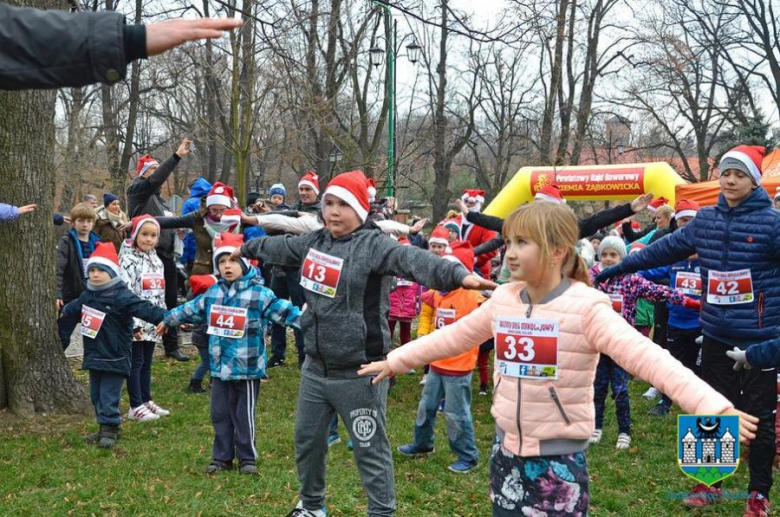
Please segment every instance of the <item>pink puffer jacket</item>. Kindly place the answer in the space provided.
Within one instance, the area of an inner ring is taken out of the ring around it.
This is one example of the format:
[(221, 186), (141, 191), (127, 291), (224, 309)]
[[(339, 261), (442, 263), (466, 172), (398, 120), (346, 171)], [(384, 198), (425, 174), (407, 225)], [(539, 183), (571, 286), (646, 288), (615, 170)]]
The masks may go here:
[(418, 316), (420, 308), (420, 303), (421, 287), (416, 283), (398, 279), (397, 281), (402, 284), (407, 282), (412, 285), (401, 285), (391, 292), (389, 297), (390, 307), (389, 318), (394, 320), (409, 321), (413, 320)]
[(646, 380), (677, 402), (687, 413), (716, 414), (734, 408), (731, 403), (671, 356), (668, 352), (641, 335), (613, 310), (608, 296), (581, 283), (567, 280), (538, 304), (530, 306), (523, 301), (525, 283), (514, 282), (499, 287), (490, 299), (478, 309), (455, 323), (395, 350), (388, 355), (389, 364), (394, 374), (400, 374), (414, 367), (459, 354), (491, 337), (497, 316), (526, 318), (529, 310), (532, 318), (558, 319), (560, 330), (558, 352), (559, 379), (555, 380), (529, 380), (494, 374), (494, 394), (492, 410), (504, 448), (522, 456), (539, 456), (569, 453), (585, 449), (594, 428), (593, 384), (600, 353), (605, 353), (630, 372)]

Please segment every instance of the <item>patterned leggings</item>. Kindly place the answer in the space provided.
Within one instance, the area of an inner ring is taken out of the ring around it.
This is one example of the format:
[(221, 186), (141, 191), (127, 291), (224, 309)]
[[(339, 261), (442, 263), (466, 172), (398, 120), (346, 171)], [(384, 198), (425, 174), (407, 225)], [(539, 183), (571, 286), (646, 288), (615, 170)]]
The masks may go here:
[(595, 425), (596, 429), (602, 429), (604, 424), (605, 401), (611, 384), (613, 397), (615, 402), (619, 433), (630, 434), (631, 428), (630, 405), (628, 389), (630, 377), (628, 373), (615, 363), (609, 356), (601, 354), (597, 369), (594, 385)]
[(587, 516), (589, 501), (589, 481), (585, 453), (581, 452), (565, 455), (530, 457), (515, 456), (496, 442), (493, 447), (490, 462), (490, 496), (493, 503), (493, 517), (525, 516), (544, 517), (573, 516)]

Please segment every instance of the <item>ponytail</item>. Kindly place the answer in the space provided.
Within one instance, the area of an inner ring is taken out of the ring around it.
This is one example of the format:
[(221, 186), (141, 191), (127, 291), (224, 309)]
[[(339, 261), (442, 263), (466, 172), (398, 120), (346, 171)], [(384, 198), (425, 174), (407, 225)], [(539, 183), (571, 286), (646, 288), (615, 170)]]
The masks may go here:
[(578, 281), (590, 286), (590, 277), (587, 266), (583, 258), (574, 251), (572, 254), (572, 265), (564, 275), (573, 280)]

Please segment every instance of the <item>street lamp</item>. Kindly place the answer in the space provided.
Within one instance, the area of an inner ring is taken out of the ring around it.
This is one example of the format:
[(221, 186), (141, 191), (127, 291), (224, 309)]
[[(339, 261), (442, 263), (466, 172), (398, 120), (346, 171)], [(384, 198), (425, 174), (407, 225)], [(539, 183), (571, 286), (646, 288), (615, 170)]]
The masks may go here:
[[(391, 38), (387, 39), (385, 51), (378, 47), (374, 47), (369, 50), (372, 65), (377, 67), (383, 63), (385, 55), (387, 53), (388, 72), (387, 77), (386, 92), (391, 101), (388, 111), (388, 150), (387, 154), (388, 172), (387, 193), (388, 197), (394, 197), (394, 185), (397, 172), (397, 166), (395, 162), (396, 140), (396, 119), (395, 115), (396, 109), (396, 62), (398, 53), (397, 44), (397, 21), (393, 20), (393, 29)], [(406, 46), (408, 58), (413, 65), (419, 61), (422, 47), (415, 41), (413, 41)], [(388, 26), (392, 16), (389, 5), (373, 0), (371, 2), (383, 9)]]
[(333, 177), (333, 172), (337, 163), (341, 160), (343, 156), (342, 152), (338, 146), (334, 144), (331, 149), (329, 154), (330, 170), (330, 176)]

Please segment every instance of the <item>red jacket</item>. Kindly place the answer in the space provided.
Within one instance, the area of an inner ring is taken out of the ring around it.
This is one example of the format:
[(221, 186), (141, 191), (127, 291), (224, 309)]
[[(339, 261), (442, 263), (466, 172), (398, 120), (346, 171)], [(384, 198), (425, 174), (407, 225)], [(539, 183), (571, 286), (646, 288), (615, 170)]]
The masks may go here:
[[(460, 235), (461, 240), (468, 240), (472, 245), (475, 248), (482, 244), (490, 241), (497, 237), (497, 232), (469, 223), (465, 219), (462, 214), (457, 218), (461, 228)], [(491, 252), (482, 254), (475, 257), (475, 271), (479, 270), (480, 274), (485, 278), (490, 278), (490, 262), (498, 253), (498, 249)]]

